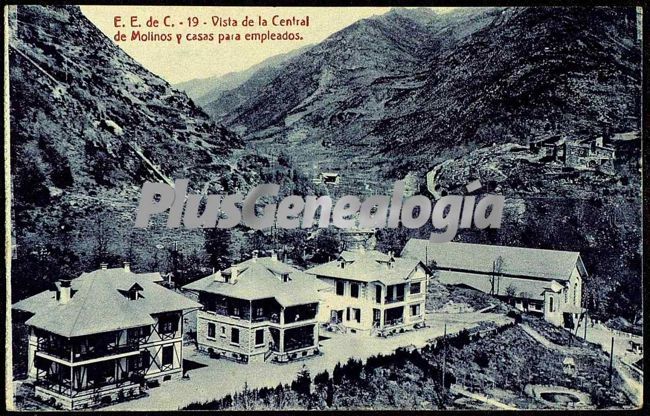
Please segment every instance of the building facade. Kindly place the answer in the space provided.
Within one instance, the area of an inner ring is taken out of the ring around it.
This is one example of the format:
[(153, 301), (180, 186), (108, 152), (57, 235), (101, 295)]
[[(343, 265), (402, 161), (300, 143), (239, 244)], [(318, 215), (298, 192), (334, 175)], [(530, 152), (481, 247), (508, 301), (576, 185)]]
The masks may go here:
[(72, 280), (57, 282), (56, 290), (43, 292), (13, 305), (13, 309), (32, 315), (26, 322), (29, 329), (28, 354), (28, 377), (34, 381), (35, 393), (41, 400), (66, 409), (82, 409), (139, 396), (145, 385), (180, 378), (183, 372), (182, 340), (183, 336), (183, 315), (185, 311), (200, 308), (199, 304), (160, 286), (157, 282), (161, 281), (159, 274), (135, 274), (126, 268), (110, 269), (105, 267)]
[(373, 250), (368, 251), (361, 249), (357, 251), (345, 251), (334, 261), (320, 265), (306, 271), (316, 277), (327, 285), (327, 289), (321, 291), (323, 300), (319, 320), (342, 332), (361, 333), (376, 335), (385, 335), (423, 326), (428, 273), (426, 267), (420, 261), (400, 258)]
[(318, 334), (319, 282), (311, 276), (278, 260), (276, 255), (258, 258), (254, 253), (253, 258), (184, 286), (184, 290), (196, 292), (203, 307), (197, 314), (197, 342), (199, 350), (245, 363), (266, 361), (285, 362), (310, 356), (319, 353)]
[(573, 328), (585, 311), (582, 305), (583, 282), (587, 273), (579, 253), (564, 251), (450, 242), (446, 243), (432, 244), (427, 240), (411, 239), (407, 243), (402, 252), (403, 257), (415, 258), (432, 265), (437, 271), (437, 279), (444, 284), (469, 287), (505, 300), (520, 310), (540, 315), (553, 324), (564, 327)]

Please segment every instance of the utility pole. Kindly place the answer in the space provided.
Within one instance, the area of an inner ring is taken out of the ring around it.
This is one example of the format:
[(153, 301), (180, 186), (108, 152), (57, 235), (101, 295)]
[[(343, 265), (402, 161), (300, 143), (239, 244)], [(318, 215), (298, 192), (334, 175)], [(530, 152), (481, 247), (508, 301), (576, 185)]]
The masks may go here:
[(614, 341), (614, 337), (612, 337), (611, 341), (610, 356), (609, 375), (609, 384), (610, 388), (612, 386), (613, 364), (613, 359)]
[(444, 326), (443, 345), (443, 357), (442, 378), (442, 383), (443, 391), (445, 388), (445, 382), (446, 362), (446, 356), (447, 344), (446, 340), (447, 330), (447, 325), (446, 322)]

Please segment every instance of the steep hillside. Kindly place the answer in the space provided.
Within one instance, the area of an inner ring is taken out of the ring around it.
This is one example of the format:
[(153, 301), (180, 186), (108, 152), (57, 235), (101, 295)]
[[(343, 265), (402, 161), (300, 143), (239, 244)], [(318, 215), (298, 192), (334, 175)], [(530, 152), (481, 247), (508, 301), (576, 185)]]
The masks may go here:
[[(584, 301), (593, 316), (600, 319), (615, 316), (624, 316), (631, 320), (638, 318), (642, 312), (642, 295), (638, 288), (642, 278), (641, 262), (642, 246), (640, 155), (626, 157), (622, 148), (628, 142), (612, 141), (619, 155), (615, 162), (616, 171), (610, 174), (590, 169), (570, 169), (557, 162), (548, 161), (529, 151), (527, 147), (511, 144), (486, 147), (444, 162), (437, 167), (436, 185), (452, 194), (465, 194), (464, 185), (478, 178), (484, 186), (483, 191), (495, 191), (506, 196), (502, 228), (497, 230), (460, 230), (458, 241), (574, 251), (580, 251), (589, 275), (585, 282)], [(423, 236), (429, 230), (418, 230)]]
[(145, 180), (165, 181), (188, 177), (194, 187), (204, 186), (212, 193), (235, 190), (255, 180), (253, 174), (240, 172), (230, 159), (231, 149), (241, 147), (242, 143), (236, 135), (216, 124), (184, 94), (172, 89), (168, 83), (147, 71), (116, 46), (86, 19), (77, 7), (18, 6), (11, 14), (10, 65), (12, 201), (18, 258), (13, 262), (14, 292), (39, 290), (38, 284), (23, 279), (57, 279), (96, 266), (98, 262), (131, 259), (137, 269), (149, 268), (154, 257), (164, 261), (174, 240), (192, 242), (195, 247), (202, 247), (201, 233), (169, 233), (166, 229), (133, 231), (133, 222), (140, 188)]
[[(289, 148), (303, 163), (303, 167), (316, 171), (324, 169), (365, 171), (357, 181), (381, 189), (386, 178), (403, 177), (408, 171), (431, 166), (452, 154), (460, 154), (459, 145), (468, 145), (469, 149), (490, 143), (526, 142), (529, 138), (548, 133), (593, 135), (606, 126), (618, 132), (638, 128), (640, 85), (640, 49), (636, 39), (635, 10), (631, 8), (562, 9), (558, 8), (462, 9), (446, 15), (438, 15), (422, 10), (394, 10), (380, 17), (362, 20), (336, 33), (320, 44), (290, 60), (276, 70), (261, 73), (204, 107), (213, 117), (260, 147)], [(328, 161), (313, 167), (313, 159)]]
[(195, 79), (173, 85), (173, 87), (185, 92), (197, 105), (203, 105), (217, 100), (225, 92), (236, 88), (251, 78), (255, 74), (263, 70), (271, 70), (276, 68), (291, 58), (306, 51), (311, 46), (309, 45), (286, 53), (273, 56), (243, 71), (237, 72), (231, 72), (224, 75), (209, 77), (210, 78)]

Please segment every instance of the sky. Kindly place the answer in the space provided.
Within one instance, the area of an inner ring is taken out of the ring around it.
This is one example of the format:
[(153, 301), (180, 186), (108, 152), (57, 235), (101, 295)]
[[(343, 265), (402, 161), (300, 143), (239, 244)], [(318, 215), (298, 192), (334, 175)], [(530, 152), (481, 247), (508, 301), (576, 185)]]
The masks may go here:
[[(228, 33), (265, 32), (269, 29), (275, 32), (300, 32), (304, 39), (300, 41), (269, 41), (262, 44), (253, 41), (207, 42), (144, 42), (116, 42), (123, 50), (149, 70), (173, 84), (193, 79), (211, 77), (244, 70), (274, 55), (288, 52), (306, 45), (318, 43), (334, 33), (361, 19), (386, 13), (390, 8), (359, 7), (355, 8), (335, 8), (315, 7), (309, 8), (257, 7), (133, 6), (80, 6), (83, 14), (113, 41), (117, 31), (114, 22), (115, 16), (120, 16), (129, 33), (133, 29), (128, 27), (130, 16), (136, 16), (143, 26), (136, 31), (161, 33)], [(269, 21), (275, 15), (285, 18), (310, 16), (310, 27), (280, 27), (276, 26), (245, 28), (240, 25), (236, 27), (212, 27), (212, 16), (237, 19), (240, 23), (244, 17), (249, 16), (256, 22), (259, 15)], [(144, 24), (150, 16), (161, 21), (166, 16), (170, 16), (169, 22), (174, 22), (174, 28), (147, 28)], [(190, 30), (188, 18), (197, 17), (200, 24)], [(453, 8), (433, 8), (438, 12), (445, 13)]]

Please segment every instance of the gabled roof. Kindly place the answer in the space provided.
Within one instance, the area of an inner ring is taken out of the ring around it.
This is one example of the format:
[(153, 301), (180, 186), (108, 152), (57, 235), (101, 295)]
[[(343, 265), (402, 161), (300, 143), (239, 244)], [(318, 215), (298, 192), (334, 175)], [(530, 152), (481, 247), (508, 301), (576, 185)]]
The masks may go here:
[[(284, 307), (318, 302), (320, 298), (318, 291), (327, 287), (327, 286), (314, 277), (305, 273), (274, 258), (268, 257), (261, 257), (248, 260), (216, 273), (183, 286), (183, 289), (201, 292), (218, 294), (224, 296), (246, 300), (257, 300), (274, 298)], [(228, 282), (222, 281), (218, 274), (232, 276), (235, 266), (237, 270), (237, 278)], [(288, 275), (289, 281), (283, 281), (283, 275)]]
[[(558, 282), (543, 280), (535, 280), (523, 278), (517, 278), (502, 276), (495, 279), (494, 288), (494, 295), (501, 296), (510, 296), (508, 292), (512, 289), (513, 297), (537, 300), (544, 300), (543, 292), (549, 289), (552, 284)], [(478, 290), (482, 292), (490, 294), (492, 290), (491, 276), (479, 274), (443, 270), (439, 272), (438, 282), (448, 285), (463, 286)]]
[(501, 256), (503, 260), (500, 273), (509, 275), (545, 279), (568, 280), (577, 266), (582, 276), (586, 274), (579, 252), (527, 248), (453, 242), (445, 243), (431, 243), (427, 240), (413, 238), (408, 241), (402, 252), (402, 257), (415, 258), (422, 261), (435, 261), (438, 268), (442, 268), (492, 274), (495, 260)]
[(339, 255), (338, 260), (343, 259), (343, 260), (351, 262), (363, 257), (367, 257), (368, 256), (376, 260), (388, 261), (391, 257), (387, 254), (385, 254), (376, 250), (372, 250), (367, 252), (356, 250), (358, 251), (343, 250)]
[[(45, 291), (16, 303), (11, 308), (35, 314), (25, 324), (66, 337), (74, 337), (154, 324), (153, 314), (197, 308), (201, 308), (200, 304), (153, 282), (150, 274), (139, 275), (120, 268), (96, 270), (90, 273), (84, 273), (79, 277), (71, 281), (72, 298), (64, 305), (57, 300), (56, 291)], [(131, 300), (123, 293), (135, 285), (141, 286), (142, 297), (136, 300)]]
[[(307, 273), (314, 275), (366, 282), (378, 281), (387, 285), (403, 283), (413, 272), (421, 262), (417, 259), (409, 258), (395, 258), (375, 250), (353, 252), (345, 251), (339, 256), (339, 260), (329, 262), (307, 270)], [(341, 267), (341, 259), (345, 260), (345, 266)]]

